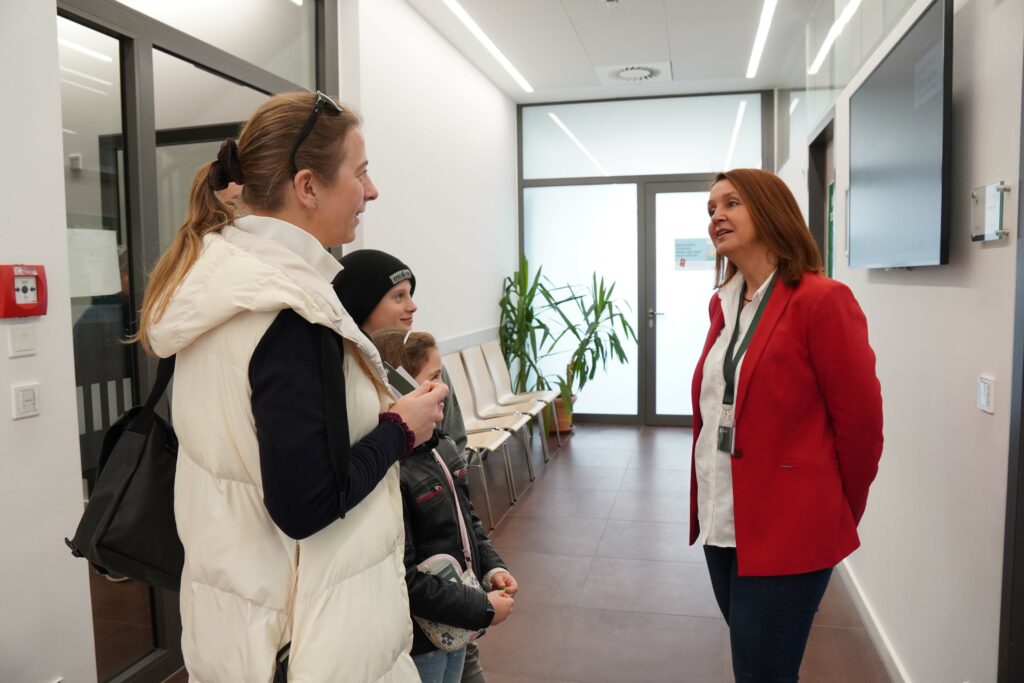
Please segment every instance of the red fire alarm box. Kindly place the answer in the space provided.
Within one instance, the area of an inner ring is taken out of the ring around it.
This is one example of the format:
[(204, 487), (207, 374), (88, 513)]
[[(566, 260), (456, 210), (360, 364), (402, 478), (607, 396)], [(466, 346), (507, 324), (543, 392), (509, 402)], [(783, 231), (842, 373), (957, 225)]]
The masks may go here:
[(45, 269), (42, 265), (0, 265), (0, 318), (15, 318), (41, 316), (45, 314), (47, 309), (47, 291)]

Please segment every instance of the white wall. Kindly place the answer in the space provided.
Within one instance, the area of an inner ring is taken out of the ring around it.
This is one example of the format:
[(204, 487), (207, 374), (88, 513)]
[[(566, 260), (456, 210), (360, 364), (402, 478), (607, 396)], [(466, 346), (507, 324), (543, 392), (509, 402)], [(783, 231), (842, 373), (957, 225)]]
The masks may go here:
[[(4, 556), (0, 566), (0, 680), (49, 683), (60, 677), (76, 682), (96, 680), (87, 563), (71, 557), (61, 539), (73, 533), (82, 511), (82, 483), (78, 443), (68, 281), (55, 2), (35, 0), (6, 0), (0, 4), (0, 60), (3, 90), (16, 106), (0, 106), (0, 145), (7, 161), (0, 165), (0, 203), (4, 208), (4, 222), (0, 230), (0, 262), (42, 264), (48, 269), (49, 309), (46, 317), (30, 320), (37, 330), (38, 350), (34, 357), (7, 359), (8, 320), (0, 321), (0, 521), (0, 547)], [(41, 384), (40, 416), (12, 422), (11, 385), (32, 382)]]
[[(517, 174), (515, 105), (402, 0), (343, 0), (340, 4), (341, 24), (342, 97), (359, 107), (364, 116), (371, 175), (382, 195), (366, 211), (356, 243), (345, 249), (374, 248), (393, 253), (411, 266), (417, 278), (415, 329), (430, 331), (442, 341), (483, 331), (494, 339), (502, 279), (515, 269), (517, 246)], [(351, 25), (345, 19), (358, 15), (358, 43), (351, 39)], [(359, 65), (358, 76), (351, 73), (353, 59)]]
[[(963, 0), (956, 2), (954, 26), (952, 215), (949, 265), (898, 272), (850, 270), (840, 255), (835, 276), (851, 286), (868, 318), (885, 404), (885, 451), (860, 529), (863, 545), (846, 564), (900, 677), (920, 683), (996, 681), (1008, 448), (1017, 212), (1018, 208), (1022, 61), (1021, 36), (1024, 32), (1024, 4), (1018, 0)], [(849, 96), (929, 1), (919, 0), (836, 103), (836, 241), (845, 242), (845, 191), (849, 181)], [(969, 190), (1000, 179), (1011, 185), (1005, 219), (1012, 237), (996, 244), (969, 242)], [(975, 408), (976, 381), (980, 373), (996, 377), (995, 415), (984, 414)], [(806, 195), (805, 154), (780, 172), (799, 194)]]

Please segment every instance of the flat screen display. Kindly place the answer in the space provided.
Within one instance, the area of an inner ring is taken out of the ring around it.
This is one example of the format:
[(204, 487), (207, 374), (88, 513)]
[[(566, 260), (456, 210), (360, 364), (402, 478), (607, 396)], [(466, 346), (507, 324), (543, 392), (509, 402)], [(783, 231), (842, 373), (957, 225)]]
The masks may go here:
[(936, 0), (850, 98), (849, 266), (853, 268), (880, 268), (936, 265), (948, 263), (948, 195), (950, 135), (951, 5), (947, 0)]

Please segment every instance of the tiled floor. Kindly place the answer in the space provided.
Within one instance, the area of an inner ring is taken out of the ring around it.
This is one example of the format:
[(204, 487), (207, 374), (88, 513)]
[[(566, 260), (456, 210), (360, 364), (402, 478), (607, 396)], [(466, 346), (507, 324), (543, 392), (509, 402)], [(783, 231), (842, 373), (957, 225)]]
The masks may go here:
[[(701, 549), (688, 545), (688, 512), (690, 429), (580, 425), (546, 466), (535, 447), (536, 480), (527, 490), (528, 474), (521, 447), (513, 446), (513, 474), (521, 497), (515, 505), (508, 505), (503, 464), (499, 456), (488, 457), (485, 469), (495, 519), (501, 521), (491, 537), (522, 587), (512, 616), (479, 642), (488, 683), (732, 683), (728, 635), (713, 597)], [(889, 679), (840, 578), (834, 575), (815, 621), (801, 673), (801, 681), (808, 683), (887, 683)], [(483, 519), (487, 520), (478, 472), (472, 470), (473, 503)], [(167, 681), (185, 683), (183, 672)]]
[[(512, 617), (480, 640), (481, 656), (489, 683), (619, 683), (732, 682), (727, 631), (715, 603), (701, 550), (687, 545), (690, 435), (688, 429), (582, 425), (546, 466), (536, 459), (537, 481), (506, 514), (492, 538), (522, 587)], [(839, 576), (835, 574), (816, 618), (800, 677), (806, 682), (871, 683), (890, 681)], [(505, 513), (503, 491), (493, 480), (501, 475), (494, 463), (488, 463), (492, 503), (497, 504), (496, 516)], [(517, 467), (515, 477), (522, 490), (527, 480), (525, 467)]]
[(93, 620), (98, 680), (106, 680), (127, 667), (153, 649), (153, 635), (149, 588), (140, 582), (128, 580), (115, 582), (110, 581), (88, 568), (93, 609)]

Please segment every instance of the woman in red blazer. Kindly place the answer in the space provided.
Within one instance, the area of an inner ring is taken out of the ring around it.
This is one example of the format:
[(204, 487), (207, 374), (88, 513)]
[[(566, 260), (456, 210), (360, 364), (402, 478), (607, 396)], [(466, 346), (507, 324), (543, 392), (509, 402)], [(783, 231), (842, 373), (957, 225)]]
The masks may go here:
[(834, 566), (860, 545), (856, 531), (882, 449), (881, 395), (864, 315), (847, 286), (821, 275), (821, 259), (791, 192), (776, 175), (756, 169), (739, 169), (718, 175), (709, 199), (710, 236), (716, 248), (716, 291), (710, 302), (710, 330), (693, 378), (694, 444), (691, 477), (691, 544), (699, 540), (704, 547), (715, 595), (729, 627), (736, 682), (796, 681), (813, 618)]

